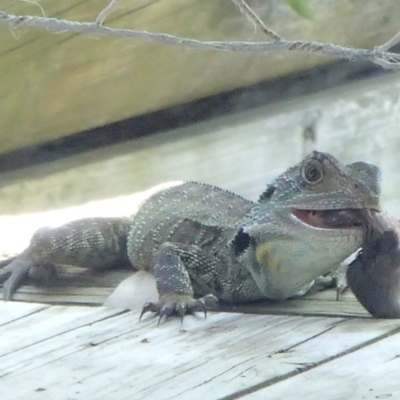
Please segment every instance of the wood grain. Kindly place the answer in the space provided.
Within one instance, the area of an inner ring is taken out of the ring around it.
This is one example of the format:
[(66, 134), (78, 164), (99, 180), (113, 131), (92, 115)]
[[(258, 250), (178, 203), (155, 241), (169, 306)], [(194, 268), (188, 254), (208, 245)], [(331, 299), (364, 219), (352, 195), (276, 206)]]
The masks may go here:
[[(208, 319), (188, 317), (182, 327), (177, 320), (170, 321), (156, 328), (156, 320), (150, 317), (141, 323), (137, 323), (138, 313), (116, 313), (103, 308), (67, 307), (52, 306), (34, 314), (0, 327), (0, 334), (5, 340), (0, 341), (0, 353), (2, 362), (1, 379), (4, 396), (8, 399), (31, 398), (38, 390), (46, 398), (54, 398), (61, 393), (64, 398), (82, 399), (86, 398), (145, 399), (198, 399), (205, 398), (216, 399), (259, 389), (298, 374), (320, 364), (329, 365), (330, 360), (354, 352), (367, 344), (399, 331), (400, 322), (341, 318), (270, 316), (261, 316), (233, 314), (211, 314)], [(7, 307), (13, 309), (16, 303), (8, 303)]]
[(397, 399), (400, 395), (400, 388), (398, 382), (398, 372), (400, 365), (399, 349), (400, 337), (398, 331), (381, 340), (366, 346), (361, 349), (322, 365), (271, 386), (243, 397), (243, 400), (276, 400), (284, 398), (300, 398), (317, 399), (322, 398), (331, 400), (354, 399)]

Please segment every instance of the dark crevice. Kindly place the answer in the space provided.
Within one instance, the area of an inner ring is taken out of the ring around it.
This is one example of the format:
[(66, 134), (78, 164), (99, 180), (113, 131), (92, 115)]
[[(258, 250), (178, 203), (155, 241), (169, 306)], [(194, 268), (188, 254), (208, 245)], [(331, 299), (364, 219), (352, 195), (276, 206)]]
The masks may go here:
[(232, 243), (232, 248), (233, 246), (234, 253), (237, 257), (241, 254), (247, 249), (249, 248), (251, 239), (249, 235), (243, 231), (243, 228), (241, 228), (236, 235)]

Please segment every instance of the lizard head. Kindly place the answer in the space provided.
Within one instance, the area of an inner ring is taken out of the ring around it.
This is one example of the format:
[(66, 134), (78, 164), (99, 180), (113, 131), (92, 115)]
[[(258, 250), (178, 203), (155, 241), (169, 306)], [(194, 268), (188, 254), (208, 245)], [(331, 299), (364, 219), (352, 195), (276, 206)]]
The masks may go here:
[(253, 274), (258, 268), (257, 281), (262, 286), (262, 291), (267, 297), (283, 299), (292, 296), (306, 284), (336, 267), (345, 259), (357, 250), (368, 235), (373, 214), (379, 210), (379, 170), (376, 166), (362, 162), (345, 165), (329, 154), (314, 151), (300, 163), (290, 168), (272, 182), (262, 194), (256, 204), (244, 218), (239, 239), (247, 236), (245, 252), (253, 259)]
[(259, 198), (258, 204), (252, 211), (260, 217), (267, 209), (273, 211), (274, 215), (287, 215), (292, 221), (300, 223), (306, 226), (322, 229), (336, 229), (351, 228), (355, 226), (363, 226), (366, 222), (366, 211), (371, 212), (379, 211), (380, 175), (378, 167), (362, 162), (345, 165), (341, 164), (338, 160), (329, 154), (314, 151), (300, 163), (289, 169), (273, 181)]

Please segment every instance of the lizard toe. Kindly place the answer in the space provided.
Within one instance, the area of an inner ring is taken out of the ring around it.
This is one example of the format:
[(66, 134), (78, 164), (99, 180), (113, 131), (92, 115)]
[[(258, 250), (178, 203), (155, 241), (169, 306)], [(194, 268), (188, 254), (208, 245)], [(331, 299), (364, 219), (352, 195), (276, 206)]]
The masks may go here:
[(342, 264), (335, 272), (333, 276), (334, 287), (336, 291), (336, 301), (342, 300), (341, 299), (341, 297), (344, 292), (348, 290), (348, 285), (346, 275), (348, 267), (348, 265), (344, 264)]
[(207, 316), (207, 307), (204, 300), (202, 298), (200, 299), (195, 300), (188, 305), (188, 312), (193, 315), (194, 313), (198, 311), (202, 311), (204, 313), (204, 317), (206, 320)]
[(341, 299), (342, 294), (349, 289), (349, 287), (347, 283), (337, 282), (336, 285), (336, 301), (340, 301)]
[(177, 315), (180, 317), (181, 322), (183, 322), (183, 319), (186, 314), (187, 314), (188, 308), (187, 304), (185, 303), (177, 303), (175, 307)]
[[(160, 325), (162, 319), (165, 317), (165, 319), (174, 314), (180, 315), (180, 311), (179, 310), (185, 305), (180, 305), (172, 303), (168, 303), (163, 305), (162, 305), (158, 313), (156, 314), (159, 316), (157, 325)], [(181, 316), (181, 320), (183, 320), (183, 316)]]
[[(159, 316), (157, 325), (159, 325), (164, 317), (168, 317), (173, 314), (176, 313), (181, 316), (183, 310), (179, 306), (174, 303), (164, 303), (161, 299), (158, 303), (149, 302), (145, 303), (142, 309), (141, 313), (139, 317), (140, 322), (145, 313), (149, 312), (153, 312), (155, 316)], [(183, 315), (187, 312), (185, 309)], [(180, 317), (183, 319), (183, 316)]]
[(167, 318), (173, 315), (178, 316), (183, 321), (185, 315), (190, 314), (194, 314), (199, 311), (203, 312), (206, 319), (207, 315), (207, 310), (210, 308), (215, 308), (218, 299), (213, 295), (210, 294), (198, 299), (193, 299), (193, 296), (182, 294), (174, 294), (161, 295), (159, 302), (155, 303), (150, 302), (145, 304), (141, 312), (139, 319), (140, 320), (146, 312), (153, 312), (159, 317), (158, 322), (158, 326), (163, 318)]
[(14, 293), (19, 286), (21, 286), (28, 276), (30, 266), (22, 263), (18, 263), (17, 265), (13, 265), (14, 261), (1, 270), (0, 275), (0, 282), (3, 283), (3, 300), (11, 300)]
[(188, 306), (188, 311), (192, 314), (193, 314), (198, 311), (200, 311), (204, 313), (205, 320), (207, 317), (207, 310), (210, 309), (215, 309), (217, 305), (218, 301), (217, 297), (211, 294), (210, 294), (198, 299), (193, 299)]
[(47, 285), (51, 283), (57, 275), (56, 267), (51, 264), (36, 265), (28, 259), (24, 257), (17, 257), (0, 270), (0, 284), (3, 283), (3, 300), (11, 300), (16, 290), (25, 282), (29, 279), (40, 285)]
[(313, 291), (320, 291), (328, 289), (334, 289), (336, 292), (336, 301), (339, 301), (341, 298), (341, 296), (348, 288), (346, 276), (346, 272), (348, 267), (346, 264), (342, 264), (341, 266), (325, 275), (317, 278), (313, 287)]
[(143, 307), (139, 317), (139, 321), (141, 321), (142, 318), (145, 313), (150, 312), (154, 312), (156, 316), (157, 315), (160, 309), (159, 303), (158, 303), (149, 302), (145, 303)]

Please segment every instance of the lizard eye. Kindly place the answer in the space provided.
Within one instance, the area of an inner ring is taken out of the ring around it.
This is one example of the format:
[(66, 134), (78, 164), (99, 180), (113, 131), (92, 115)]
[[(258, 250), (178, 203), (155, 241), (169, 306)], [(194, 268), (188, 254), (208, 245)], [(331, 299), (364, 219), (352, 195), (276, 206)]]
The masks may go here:
[(303, 166), (302, 171), (302, 176), (305, 181), (310, 184), (316, 184), (320, 182), (323, 178), (324, 174), (324, 169), (322, 163), (317, 160), (310, 160)]

